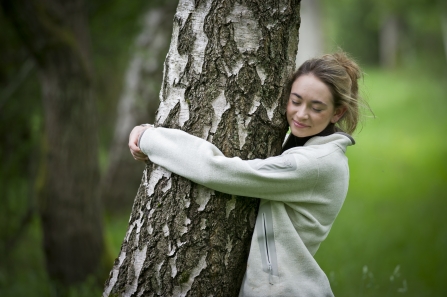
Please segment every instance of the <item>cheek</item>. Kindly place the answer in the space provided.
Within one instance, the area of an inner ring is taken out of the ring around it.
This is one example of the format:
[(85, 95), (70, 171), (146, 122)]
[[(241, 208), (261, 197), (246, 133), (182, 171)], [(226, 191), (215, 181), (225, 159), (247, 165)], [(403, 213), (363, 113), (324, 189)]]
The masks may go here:
[(318, 117), (315, 117), (315, 120), (322, 124), (327, 124), (331, 121), (333, 114), (329, 112), (325, 112), (324, 114), (319, 114)]

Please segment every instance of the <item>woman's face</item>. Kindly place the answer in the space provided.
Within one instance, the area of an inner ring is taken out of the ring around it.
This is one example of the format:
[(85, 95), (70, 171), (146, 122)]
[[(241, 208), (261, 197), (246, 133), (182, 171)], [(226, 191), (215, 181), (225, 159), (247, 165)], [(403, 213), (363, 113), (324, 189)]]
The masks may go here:
[(305, 137), (317, 134), (324, 130), (330, 122), (336, 123), (341, 117), (346, 109), (340, 108), (335, 109), (331, 92), (326, 85), (312, 74), (302, 75), (296, 79), (292, 85), (290, 96), (288, 101), (286, 115), (292, 134), (298, 137)]

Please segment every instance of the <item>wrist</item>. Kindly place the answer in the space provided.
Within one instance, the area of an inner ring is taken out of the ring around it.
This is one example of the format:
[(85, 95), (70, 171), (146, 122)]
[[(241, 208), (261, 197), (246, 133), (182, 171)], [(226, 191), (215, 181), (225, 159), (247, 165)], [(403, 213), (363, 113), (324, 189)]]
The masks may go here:
[(146, 131), (147, 130), (150, 128), (154, 128), (156, 127), (152, 124), (141, 124), (140, 126), (145, 128), (141, 131), (141, 132), (138, 138), (137, 146), (141, 149), (140, 146), (140, 142), (143, 135)]

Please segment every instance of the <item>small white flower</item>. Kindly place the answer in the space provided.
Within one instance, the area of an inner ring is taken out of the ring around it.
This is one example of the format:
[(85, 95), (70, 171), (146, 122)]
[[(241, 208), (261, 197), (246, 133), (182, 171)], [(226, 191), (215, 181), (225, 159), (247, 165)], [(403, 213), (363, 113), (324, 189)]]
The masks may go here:
[(405, 278), (403, 281), (402, 288), (398, 288), (397, 292), (402, 293), (408, 292), (407, 291), (407, 283)]

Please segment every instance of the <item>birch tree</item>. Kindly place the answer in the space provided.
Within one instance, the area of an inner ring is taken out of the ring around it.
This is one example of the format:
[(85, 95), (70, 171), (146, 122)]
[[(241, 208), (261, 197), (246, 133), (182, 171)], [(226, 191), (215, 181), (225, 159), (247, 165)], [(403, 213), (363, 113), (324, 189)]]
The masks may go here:
[[(284, 117), (283, 86), (288, 76), (294, 69), (298, 42), (299, 18), (299, 0), (273, 1), (249, 1), (209, 0), (203, 1), (181, 0), (174, 18), (173, 32), (169, 51), (165, 61), (160, 103), (156, 116), (156, 126), (181, 129), (212, 142), (228, 157), (238, 156), (244, 159), (263, 158), (279, 154), (287, 125)], [(226, 195), (193, 183), (148, 161), (133, 207), (129, 222), (129, 226), (120, 251), (105, 286), (104, 295), (135, 296), (237, 296), (244, 272), (257, 211), (258, 199)]]

